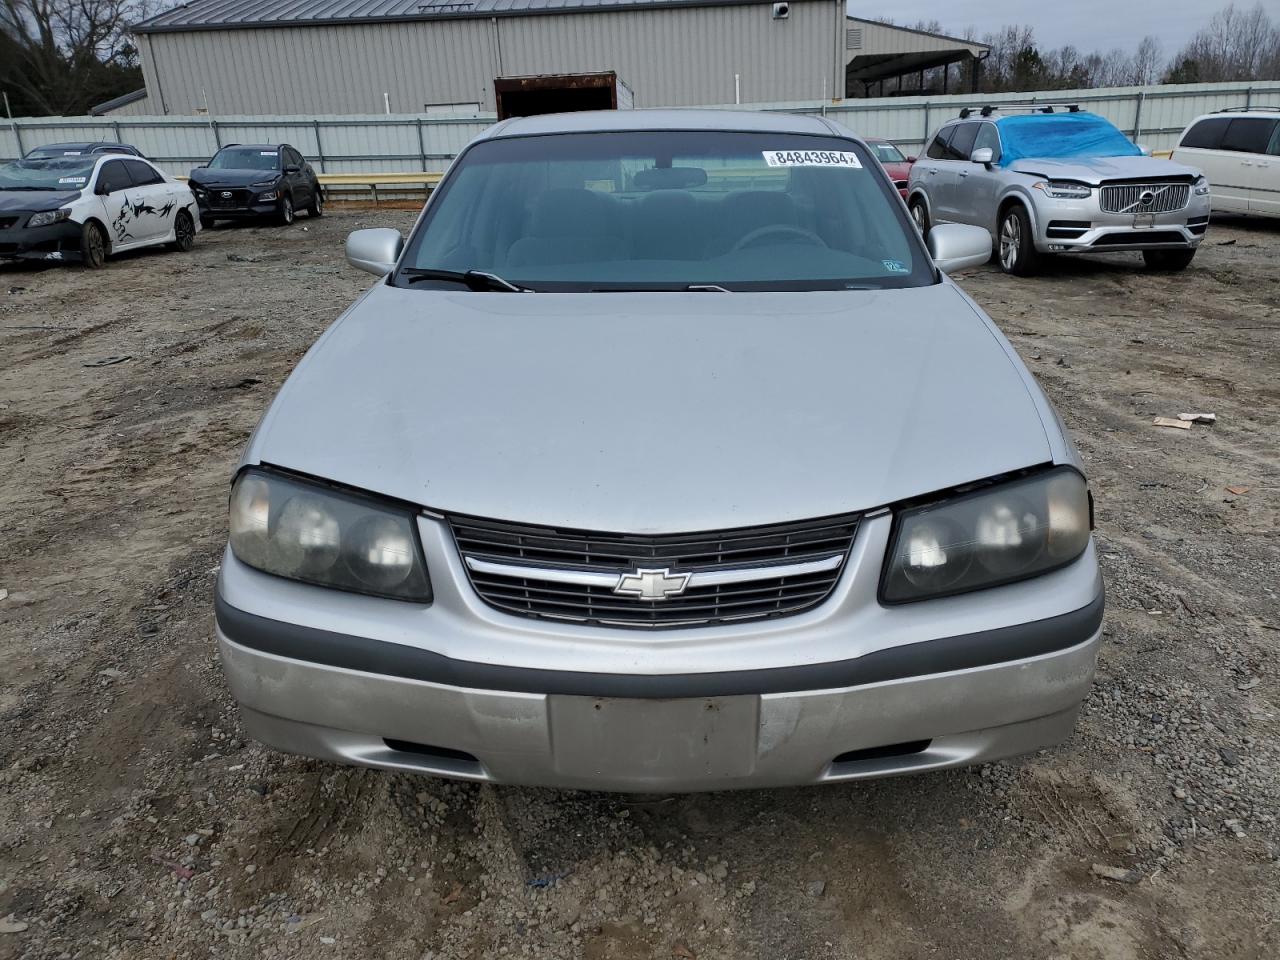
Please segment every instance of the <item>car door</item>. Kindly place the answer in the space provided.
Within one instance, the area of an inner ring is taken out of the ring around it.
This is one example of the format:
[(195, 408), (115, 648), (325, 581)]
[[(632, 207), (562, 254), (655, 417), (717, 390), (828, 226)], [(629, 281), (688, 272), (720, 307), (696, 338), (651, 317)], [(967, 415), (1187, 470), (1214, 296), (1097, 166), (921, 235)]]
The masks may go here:
[(1212, 193), (1212, 209), (1217, 212), (1244, 213), (1248, 208), (1248, 188), (1242, 177), (1243, 168), (1234, 153), (1223, 148), (1223, 138), (1231, 122), (1232, 117), (1219, 115), (1199, 119), (1186, 131), (1172, 155), (1174, 161), (1199, 169), (1209, 181)]
[(943, 171), (940, 177), (940, 218), (953, 222), (971, 222), (974, 215), (972, 200), (968, 192), (968, 180), (973, 168), (969, 158), (975, 143), (980, 123), (976, 121), (964, 121), (955, 125), (946, 147), (946, 159), (942, 160)]
[(281, 151), (284, 174), (288, 189), (292, 196), (295, 208), (303, 208), (309, 204), (311, 199), (311, 183), (305, 160), (295, 149), (288, 145), (283, 145)]
[[(1266, 137), (1261, 151), (1247, 155), (1245, 159), (1252, 165), (1248, 175), (1249, 197), (1248, 213), (1271, 216), (1280, 216), (1280, 118), (1249, 118), (1259, 121), (1263, 126), (1258, 128)], [(1255, 142), (1249, 146), (1259, 145)]]
[[(977, 131), (966, 163), (962, 164), (957, 172), (954, 211), (956, 221), (994, 229), (996, 218), (996, 202), (1001, 178), (996, 167), (1001, 155), (1001, 143), (996, 125), (989, 121), (980, 121), (975, 124)], [(972, 153), (982, 147), (992, 150), (992, 165), (972, 162)], [(958, 134), (953, 142), (959, 143), (961, 138)]]
[(102, 217), (107, 226), (112, 250), (125, 249), (144, 242), (133, 208), (133, 201), (129, 195), (133, 187), (132, 179), (122, 159), (112, 159), (102, 163), (98, 168), (94, 190), (102, 205)]
[(130, 194), (139, 242), (155, 242), (167, 238), (172, 231), (175, 210), (177, 205), (172, 186), (158, 170), (142, 160), (130, 158), (122, 161), (128, 170), (133, 184)]
[(1221, 149), (1229, 158), (1223, 181), (1232, 183), (1233, 211), (1245, 213), (1250, 212), (1253, 192), (1256, 187), (1261, 185), (1260, 173), (1269, 165), (1266, 152), (1276, 119), (1262, 117), (1232, 117), (1222, 137)]
[(944, 163), (946, 156), (947, 142), (955, 129), (955, 125), (946, 125), (937, 132), (925, 151), (918, 159), (912, 169), (911, 180), (924, 194), (928, 202), (930, 215), (935, 221), (939, 216), (939, 206), (944, 176)]

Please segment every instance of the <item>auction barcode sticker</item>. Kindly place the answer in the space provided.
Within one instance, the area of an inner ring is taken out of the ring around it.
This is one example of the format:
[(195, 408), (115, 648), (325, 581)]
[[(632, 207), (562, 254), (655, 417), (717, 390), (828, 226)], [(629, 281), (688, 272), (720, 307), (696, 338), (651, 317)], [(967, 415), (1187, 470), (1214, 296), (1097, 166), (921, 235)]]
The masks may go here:
[(862, 166), (856, 154), (851, 152), (803, 150), (774, 150), (762, 152), (765, 162), (769, 167), (844, 167), (861, 169)]

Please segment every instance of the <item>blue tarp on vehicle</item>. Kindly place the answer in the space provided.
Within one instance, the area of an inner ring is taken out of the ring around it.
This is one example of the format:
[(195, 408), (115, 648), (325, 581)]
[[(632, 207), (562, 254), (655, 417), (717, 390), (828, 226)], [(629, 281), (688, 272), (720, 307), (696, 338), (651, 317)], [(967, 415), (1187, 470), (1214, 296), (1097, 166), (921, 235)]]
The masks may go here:
[(998, 165), (1007, 166), (1015, 160), (1026, 158), (1047, 158), (1060, 159), (1143, 155), (1138, 147), (1109, 121), (1095, 114), (1079, 113), (1033, 114), (1003, 117), (996, 121), (1000, 133), (1002, 152)]

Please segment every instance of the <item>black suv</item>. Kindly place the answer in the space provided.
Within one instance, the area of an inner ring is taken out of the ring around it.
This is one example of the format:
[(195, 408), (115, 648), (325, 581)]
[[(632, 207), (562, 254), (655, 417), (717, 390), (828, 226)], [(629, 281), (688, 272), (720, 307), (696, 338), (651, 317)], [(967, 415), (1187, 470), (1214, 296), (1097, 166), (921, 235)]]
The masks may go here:
[(267, 145), (232, 144), (221, 148), (206, 165), (191, 170), (189, 184), (198, 201), (203, 228), (211, 227), (217, 220), (269, 216), (286, 225), (293, 222), (296, 210), (304, 209), (314, 218), (323, 213), (322, 189), (312, 168), (297, 150), (289, 144)]

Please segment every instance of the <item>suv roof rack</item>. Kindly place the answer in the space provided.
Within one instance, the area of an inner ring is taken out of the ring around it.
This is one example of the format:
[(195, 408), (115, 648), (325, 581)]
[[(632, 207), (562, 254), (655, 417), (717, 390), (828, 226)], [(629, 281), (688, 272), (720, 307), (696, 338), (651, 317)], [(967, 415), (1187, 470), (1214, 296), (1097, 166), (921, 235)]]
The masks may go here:
[(1244, 106), (1223, 108), (1213, 112), (1217, 113), (1256, 112), (1271, 111), (1280, 112), (1280, 105), (1256, 105), (1254, 106)]
[(1072, 113), (1082, 112), (1081, 107), (1075, 103), (1065, 104), (1061, 103), (1053, 104), (1036, 103), (1032, 101), (1014, 101), (997, 104), (989, 104), (979, 107), (966, 107), (962, 108), (959, 115), (961, 119), (967, 119), (977, 110), (982, 117), (989, 117), (996, 112), (1021, 111), (1032, 113), (1053, 114), (1059, 109)]

